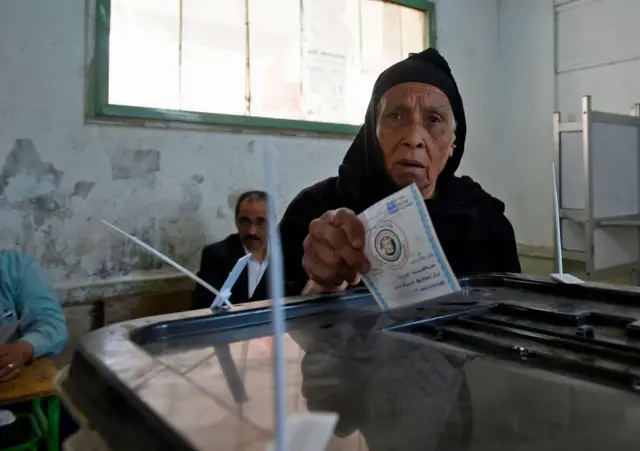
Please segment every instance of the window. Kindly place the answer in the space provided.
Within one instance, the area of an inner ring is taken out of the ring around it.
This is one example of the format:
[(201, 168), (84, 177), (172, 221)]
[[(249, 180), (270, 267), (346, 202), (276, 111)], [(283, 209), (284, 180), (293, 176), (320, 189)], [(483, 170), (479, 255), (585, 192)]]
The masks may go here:
[(194, 122), (251, 128), (313, 131), (352, 134), (362, 122), (373, 83), (380, 72), (393, 63), (433, 44), (434, 12), (432, 3), (421, 0), (98, 0), (95, 62), (96, 88), (95, 115)]

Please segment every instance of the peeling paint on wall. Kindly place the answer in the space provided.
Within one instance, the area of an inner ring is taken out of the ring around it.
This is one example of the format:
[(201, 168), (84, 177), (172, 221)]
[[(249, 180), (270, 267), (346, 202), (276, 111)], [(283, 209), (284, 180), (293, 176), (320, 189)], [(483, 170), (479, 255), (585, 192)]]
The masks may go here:
[[(162, 268), (161, 262), (147, 253), (143, 251), (134, 243), (121, 236), (112, 234), (107, 236), (107, 245), (97, 266), (92, 268), (86, 267), (87, 272), (90, 277), (107, 278), (116, 275), (126, 275), (135, 270), (150, 270)], [(128, 233), (149, 244), (154, 245), (156, 241), (156, 218), (150, 218), (143, 222), (138, 226), (132, 229), (128, 227)], [(117, 226), (126, 227), (116, 222)]]
[(226, 219), (230, 217), (231, 216), (224, 207), (217, 207), (216, 212), (216, 217), (219, 219)]
[[(96, 181), (81, 180), (64, 184), (65, 172), (55, 167), (53, 163), (43, 161), (33, 141), (29, 139), (17, 139), (0, 170), (0, 210), (3, 220), (0, 226), (0, 247), (12, 247), (37, 256), (45, 268), (49, 270), (55, 280), (104, 279), (163, 268), (160, 262), (129, 241), (111, 233), (98, 221), (106, 219), (186, 265), (191, 267), (206, 240), (205, 228), (196, 215), (203, 201), (201, 186), (205, 179), (202, 174), (193, 174), (181, 183), (165, 178), (164, 195), (158, 195), (156, 181), (160, 175), (160, 153), (155, 150), (117, 150), (111, 157), (111, 181), (98, 185)], [(91, 195), (97, 187), (103, 188), (100, 196)]]
[(12, 149), (7, 156), (0, 172), (0, 207), (15, 209), (31, 219), (34, 227), (42, 227), (46, 220), (52, 218), (64, 219), (72, 214), (70, 203), (72, 197), (78, 195), (86, 198), (95, 185), (91, 182), (78, 182), (73, 192), (63, 192), (60, 187), (64, 172), (56, 169), (52, 163), (43, 162), (33, 142), (29, 139), (17, 139)]
[(86, 199), (91, 191), (95, 187), (95, 182), (80, 181), (75, 183), (73, 194), (74, 195), (81, 197), (84, 199)]
[(156, 175), (160, 170), (160, 151), (153, 149), (138, 149), (134, 150), (128, 149), (117, 149), (110, 158), (112, 179), (117, 180), (140, 179), (144, 180), (146, 185), (151, 188), (155, 186), (156, 180)]
[[(261, 172), (257, 162), (243, 179), (238, 172), (229, 174), (215, 166), (205, 175), (196, 171), (204, 166), (201, 160), (191, 162), (176, 155), (173, 147), (159, 151), (153, 149), (162, 139), (132, 141), (128, 149), (117, 140), (109, 136), (106, 129), (100, 129), (98, 136), (104, 153), (93, 153), (93, 144), (88, 144), (84, 154), (76, 154), (67, 135), (69, 146), (60, 151), (59, 143), (53, 148), (39, 149), (35, 140), (24, 138), (14, 140), (0, 165), (0, 247), (11, 247), (36, 256), (57, 283), (71, 285), (88, 280), (98, 281), (141, 274), (165, 268), (162, 264), (135, 244), (112, 232), (99, 221), (106, 220), (156, 248), (190, 269), (197, 269), (200, 253), (205, 245), (223, 238), (234, 230), (233, 212), (237, 198), (244, 190), (261, 188), (260, 180), (253, 174)], [(42, 158), (53, 151), (57, 158), (54, 162)], [(241, 144), (240, 149), (254, 146), (254, 141)]]
[(183, 213), (196, 213), (202, 203), (202, 193), (199, 186), (204, 181), (204, 177), (199, 174), (195, 174), (188, 180), (182, 183), (183, 194), (183, 198), (179, 206), (180, 212)]
[[(0, 174), (0, 195), (4, 195), (10, 203), (16, 204), (27, 200), (31, 197), (51, 193), (59, 187), (63, 172), (55, 169), (51, 163), (43, 163), (31, 139), (17, 139), (12, 149), (9, 153)], [(21, 190), (20, 182), (31, 182), (29, 189)]]

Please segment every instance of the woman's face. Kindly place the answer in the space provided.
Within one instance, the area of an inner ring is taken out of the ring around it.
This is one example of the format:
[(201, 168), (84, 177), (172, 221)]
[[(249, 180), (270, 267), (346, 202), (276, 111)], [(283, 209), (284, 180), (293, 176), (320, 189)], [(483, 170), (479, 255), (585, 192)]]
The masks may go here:
[(377, 108), (377, 125), (376, 132), (379, 144), (383, 153), (387, 171), (396, 184), (403, 187), (416, 183), (425, 198), (433, 198), (437, 178), (445, 166), (448, 159), (453, 154), (455, 135), (455, 121), (450, 103), (446, 95), (439, 89), (433, 86), (419, 83), (403, 83), (393, 87), (384, 94)]

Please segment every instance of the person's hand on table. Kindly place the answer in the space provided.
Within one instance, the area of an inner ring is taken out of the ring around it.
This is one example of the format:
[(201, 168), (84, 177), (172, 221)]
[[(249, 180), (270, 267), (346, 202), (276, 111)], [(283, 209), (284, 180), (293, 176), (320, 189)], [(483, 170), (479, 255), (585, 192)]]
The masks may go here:
[(308, 234), (304, 241), (304, 253), (302, 264), (312, 284), (304, 288), (303, 294), (340, 291), (351, 285), (359, 283), (360, 279), (359, 274), (363, 274), (370, 270), (370, 264), (363, 251), (365, 243), (365, 233), (364, 226), (352, 210), (341, 208), (342, 209), (328, 211), (319, 218), (311, 222)]
[(16, 341), (18, 342), (8, 343), (0, 346), (0, 383), (7, 382), (19, 376), (20, 373), (25, 364), (29, 362), (33, 357), (33, 346), (29, 343), (25, 341)]

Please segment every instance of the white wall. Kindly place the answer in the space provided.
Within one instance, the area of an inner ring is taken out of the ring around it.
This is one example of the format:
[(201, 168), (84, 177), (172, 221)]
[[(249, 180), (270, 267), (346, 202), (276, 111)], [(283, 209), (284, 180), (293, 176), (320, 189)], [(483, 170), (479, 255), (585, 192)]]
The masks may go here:
[(564, 1), (556, 0), (558, 28), (557, 95), (558, 101), (556, 107), (563, 115), (563, 121), (571, 114), (578, 114), (581, 110), (580, 96), (588, 94), (592, 96), (592, 106), (595, 110), (628, 114), (633, 104), (640, 101), (640, 2), (636, 0)]
[(554, 53), (553, 0), (500, 0), (499, 71), (495, 93), (495, 101), (498, 106), (498, 158), (491, 160), (496, 166), (491, 173), (501, 186), (499, 191), (507, 205), (507, 212), (514, 225), (518, 241), (532, 246), (551, 246), (553, 240), (551, 167), (553, 143), (552, 130), (552, 115), (554, 108)]
[[(281, 208), (301, 189), (314, 181), (333, 175), (350, 141), (346, 140), (273, 136), (91, 124), (84, 122), (85, 62), (89, 45), (85, 45), (86, 10), (84, 1), (11, 0), (0, 2), (0, 247), (15, 247), (36, 254), (58, 282), (84, 282), (88, 277), (111, 278), (155, 267), (155, 262), (115, 237), (98, 222), (102, 219), (116, 222), (165, 250), (187, 266), (196, 267), (201, 246), (231, 232), (233, 224), (228, 195), (246, 188), (263, 186), (260, 149), (270, 142), (280, 153), (280, 189), (276, 196)], [(496, 80), (498, 29), (498, 0), (439, 0), (437, 7), (437, 31), (441, 50), (450, 61), (465, 99), (470, 127), (464, 169), (497, 194), (506, 194), (510, 186), (496, 177), (495, 167), (501, 160), (497, 137), (498, 126), (493, 89)], [(511, 205), (517, 197), (504, 197)]]
[(470, 175), (488, 191), (497, 196), (503, 198), (506, 192), (500, 179), (495, 176), (495, 168), (501, 159), (498, 143), (498, 115), (495, 89), (499, 66), (498, 54), (499, 28), (498, 1), (471, 2), (466, 0), (440, 0), (437, 4), (436, 15), (438, 34), (437, 46), (449, 62), (460, 89), (466, 110), (468, 131), (464, 158), (458, 173)]
[(508, 204), (508, 215), (512, 219), (519, 242), (537, 246), (551, 246), (553, 240), (551, 166), (553, 156), (552, 111), (561, 111), (564, 121), (581, 112), (581, 95), (591, 95), (594, 109), (628, 114), (633, 103), (640, 102), (640, 38), (637, 33), (640, 20), (640, 2), (634, 0), (500, 0), (499, 75), (495, 97), (499, 105), (498, 150), (504, 169), (493, 173), (502, 185), (496, 190)]

